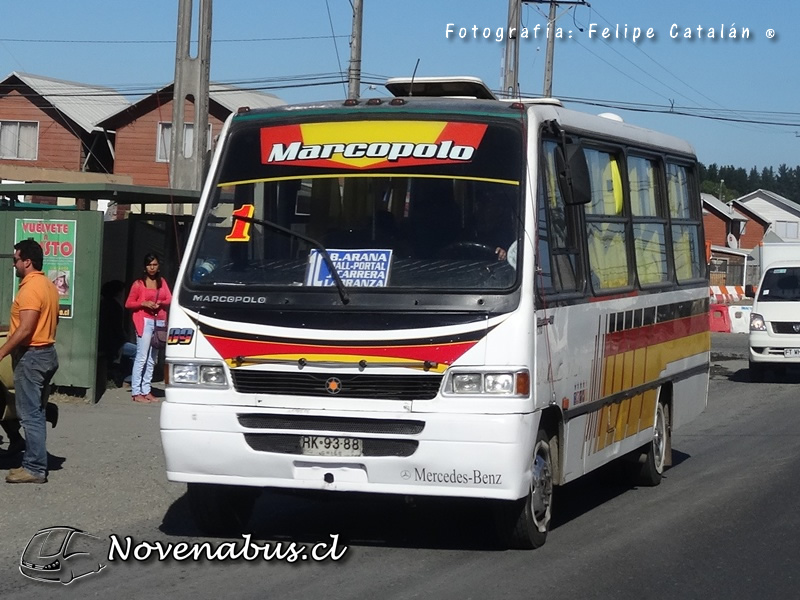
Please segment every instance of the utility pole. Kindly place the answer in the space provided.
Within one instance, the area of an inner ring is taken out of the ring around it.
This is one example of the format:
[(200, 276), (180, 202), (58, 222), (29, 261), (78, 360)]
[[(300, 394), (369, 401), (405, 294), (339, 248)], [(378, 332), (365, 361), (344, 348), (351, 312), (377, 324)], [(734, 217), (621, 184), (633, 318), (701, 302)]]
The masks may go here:
[(555, 26), (557, 9), (558, 3), (550, 0), (550, 4), (547, 27), (547, 41), (546, 52), (543, 97), (552, 97), (552, 78), (554, 55)]
[(348, 98), (353, 99), (358, 99), (360, 95), (361, 69), (361, 48), (362, 32), (363, 10), (363, 0), (353, 0), (353, 19), (350, 48), (351, 46), (350, 61), (348, 71)]
[[(178, 25), (177, 37), (170, 152), (170, 184), (173, 188), (200, 190), (205, 172), (209, 144), (208, 129), (209, 94), (212, 0), (199, 0), (199, 13), (197, 27), (197, 55), (193, 58), (190, 53), (193, 0), (179, 0)], [(185, 103), (191, 97), (194, 107), (192, 151), (191, 156), (185, 156)]]
[(509, 0), (509, 9), (508, 32), (515, 27), (515, 34), (512, 39), (512, 35), (507, 35), (503, 83), (504, 93), (508, 94), (509, 89), (517, 91), (518, 82), (519, 46), (518, 42), (520, 22), (519, 12), (521, 3), (549, 4), (549, 13), (546, 31), (547, 39), (543, 96), (548, 97), (552, 96), (552, 86), (554, 55), (555, 29), (555, 23), (557, 19), (557, 9), (559, 4), (572, 5), (587, 5), (586, 0)]
[(518, 96), (519, 40), (520, 18), (520, 12), (521, 0), (509, 0), (507, 34), (507, 38), (505, 50), (502, 89), (506, 98), (511, 98)]

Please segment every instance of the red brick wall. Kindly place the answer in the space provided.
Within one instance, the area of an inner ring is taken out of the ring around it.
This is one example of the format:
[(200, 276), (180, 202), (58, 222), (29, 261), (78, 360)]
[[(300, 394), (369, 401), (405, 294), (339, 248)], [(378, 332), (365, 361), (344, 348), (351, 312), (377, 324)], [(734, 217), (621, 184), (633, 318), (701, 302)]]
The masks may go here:
[(741, 236), (740, 243), (740, 248), (751, 249), (757, 247), (762, 240), (764, 236), (767, 226), (763, 225), (759, 222), (752, 219), (747, 222), (745, 229), (745, 233)]
[[(709, 212), (703, 216), (704, 229), (706, 242), (720, 246), (727, 246), (728, 222), (714, 214)], [(762, 240), (767, 227), (753, 219), (746, 222), (745, 233), (740, 237), (738, 247), (744, 249), (754, 249)]]
[(36, 160), (1, 159), (0, 163), (18, 166), (58, 169), (67, 169), (73, 171), (80, 171), (82, 166), (82, 153), (80, 131), (74, 133), (57, 122), (49, 115), (26, 98), (16, 90), (12, 90), (7, 94), (0, 96), (0, 120), (25, 121), (39, 122), (38, 156)]
[(704, 214), (703, 219), (705, 238), (706, 242), (718, 246), (726, 246), (727, 230), (727, 222), (711, 212)]
[[(172, 118), (172, 101), (168, 101), (155, 109), (123, 127), (117, 128), (115, 148), (115, 174), (132, 176), (134, 185), (169, 187), (169, 163), (156, 161), (158, 122), (170, 122)], [(212, 140), (220, 131), (223, 123), (214, 116), (209, 115), (209, 120), (212, 126)], [(190, 124), (194, 118), (194, 105), (187, 101), (185, 108), (185, 121)]]

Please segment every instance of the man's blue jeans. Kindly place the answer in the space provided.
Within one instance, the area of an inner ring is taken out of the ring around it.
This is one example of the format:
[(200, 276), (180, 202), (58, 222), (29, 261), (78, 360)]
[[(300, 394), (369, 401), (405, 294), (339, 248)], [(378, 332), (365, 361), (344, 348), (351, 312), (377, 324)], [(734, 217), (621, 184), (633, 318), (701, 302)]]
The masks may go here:
[(58, 368), (57, 354), (54, 346), (43, 348), (30, 347), (16, 353), (14, 364), (15, 401), (17, 415), (24, 431), (26, 446), (22, 461), (22, 467), (34, 476), (45, 477), (47, 472), (46, 427), (45, 408), (49, 394), (50, 381)]

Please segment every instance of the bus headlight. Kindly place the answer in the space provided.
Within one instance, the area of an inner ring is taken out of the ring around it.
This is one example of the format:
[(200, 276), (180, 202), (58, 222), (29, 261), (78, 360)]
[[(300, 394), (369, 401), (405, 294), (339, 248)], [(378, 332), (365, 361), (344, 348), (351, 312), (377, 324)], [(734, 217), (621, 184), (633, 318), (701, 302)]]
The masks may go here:
[(755, 313), (750, 313), (750, 331), (765, 331), (767, 330), (765, 322), (762, 315)]
[(485, 393), (496, 394), (509, 394), (514, 392), (514, 381), (513, 374), (509, 373), (487, 373), (484, 378), (484, 389)]
[(445, 387), (445, 393), (464, 395), (481, 395), (528, 396), (530, 392), (530, 377), (527, 369), (515, 372), (489, 372), (485, 373), (475, 372), (458, 372), (452, 373)]
[(179, 385), (227, 386), (228, 384), (224, 367), (218, 364), (176, 363), (170, 364), (170, 384)]
[(460, 394), (477, 394), (481, 393), (483, 388), (482, 383), (482, 375), (477, 373), (461, 373), (459, 374), (454, 374), (452, 378), (453, 392)]

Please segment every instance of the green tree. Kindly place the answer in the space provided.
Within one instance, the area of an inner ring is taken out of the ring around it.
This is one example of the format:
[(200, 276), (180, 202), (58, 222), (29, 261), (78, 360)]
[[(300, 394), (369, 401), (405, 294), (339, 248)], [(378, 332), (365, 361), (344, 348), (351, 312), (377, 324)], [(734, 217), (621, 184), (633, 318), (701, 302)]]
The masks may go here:
[(761, 188), (761, 182), (759, 174), (757, 169), (754, 165), (750, 171), (748, 178), (747, 193), (754, 191)]
[(763, 167), (761, 175), (761, 188), (767, 190), (775, 190), (776, 179), (774, 171), (772, 167)]

